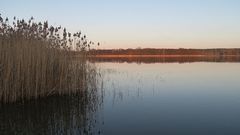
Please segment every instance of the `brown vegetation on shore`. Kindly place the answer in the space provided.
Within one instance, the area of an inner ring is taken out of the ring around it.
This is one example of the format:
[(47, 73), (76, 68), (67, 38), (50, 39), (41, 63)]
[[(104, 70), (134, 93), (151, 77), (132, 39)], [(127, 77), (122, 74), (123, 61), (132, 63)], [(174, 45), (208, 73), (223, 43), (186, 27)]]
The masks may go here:
[[(79, 32), (72, 34), (66, 31), (66, 29), (61, 27), (55, 27), (48, 24), (48, 22), (34, 22), (33, 17), (27, 21), (14, 17), (14, 21), (10, 23), (8, 18), (4, 19), (0, 16), (0, 102), (12, 102), (21, 99), (26, 99), (42, 97), (53, 95), (60, 95), (79, 92), (84, 89), (87, 85), (88, 77), (93, 71), (84, 58), (85, 50), (90, 47), (93, 43), (88, 41), (85, 35), (83, 35)], [(72, 50), (78, 50), (79, 54), (83, 56), (77, 62), (70, 59), (72, 55)]]
[(147, 48), (143, 49), (114, 49), (96, 50), (92, 50), (88, 53), (91, 55), (95, 57), (176, 57), (189, 56), (193, 57), (212, 56), (240, 56), (240, 49), (238, 48), (229, 49), (225, 48), (207, 49), (186, 49), (182, 48), (178, 49), (160, 49), (150, 48)]

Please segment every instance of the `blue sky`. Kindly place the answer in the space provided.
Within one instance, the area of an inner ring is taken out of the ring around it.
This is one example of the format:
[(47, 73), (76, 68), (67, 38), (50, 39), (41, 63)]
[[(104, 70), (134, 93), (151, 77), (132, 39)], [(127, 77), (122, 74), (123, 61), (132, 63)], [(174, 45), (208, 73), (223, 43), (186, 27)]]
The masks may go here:
[(0, 13), (5, 17), (11, 17), (16, 16), (19, 18), (27, 18), (34, 16), (37, 21), (43, 20), (47, 20), (52, 24), (57, 25), (61, 25), (67, 28), (71, 31), (81, 31), (87, 34), (88, 38), (95, 41), (99, 41), (102, 45), (99, 48), (135, 48), (139, 47), (170, 48), (210, 48), (219, 47), (240, 48), (240, 0), (83, 0), (74, 0), (70, 1), (62, 0), (9, 0), (1, 0)]

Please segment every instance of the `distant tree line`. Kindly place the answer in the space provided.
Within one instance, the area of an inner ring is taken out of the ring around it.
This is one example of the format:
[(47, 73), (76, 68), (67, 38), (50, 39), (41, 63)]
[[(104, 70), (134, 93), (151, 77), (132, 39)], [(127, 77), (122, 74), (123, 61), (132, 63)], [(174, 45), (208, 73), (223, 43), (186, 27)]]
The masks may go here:
[(186, 49), (182, 48), (176, 49), (161, 49), (149, 48), (146, 48), (142, 49), (105, 49), (99, 50), (93, 49), (89, 51), (89, 54), (94, 55), (212, 55), (223, 56), (232, 55), (236, 55), (240, 56), (240, 48), (233, 48), (229, 49), (225, 48), (211, 49)]
[(240, 57), (231, 56), (221, 57), (201, 57), (182, 56), (180, 57), (89, 57), (89, 60), (92, 62), (108, 62), (125, 63), (123, 62), (132, 63), (184, 63), (201, 62), (240, 62)]

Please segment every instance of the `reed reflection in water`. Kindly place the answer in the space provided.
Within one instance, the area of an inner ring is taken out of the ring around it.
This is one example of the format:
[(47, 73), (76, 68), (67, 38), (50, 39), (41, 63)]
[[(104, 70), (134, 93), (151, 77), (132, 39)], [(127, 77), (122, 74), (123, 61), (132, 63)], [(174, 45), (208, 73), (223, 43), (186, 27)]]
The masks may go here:
[(85, 89), (72, 94), (61, 95), (57, 95), (49, 96), (44, 98), (21, 101), (14, 103), (0, 104), (0, 134), (3, 135), (61, 135), (69, 134), (73, 135), (90, 134), (99, 134), (102, 132), (100, 128), (103, 124), (101, 116), (102, 100), (103, 96), (100, 90), (101, 88), (101, 80), (97, 74), (97, 73), (87, 77), (88, 82), (86, 85)]

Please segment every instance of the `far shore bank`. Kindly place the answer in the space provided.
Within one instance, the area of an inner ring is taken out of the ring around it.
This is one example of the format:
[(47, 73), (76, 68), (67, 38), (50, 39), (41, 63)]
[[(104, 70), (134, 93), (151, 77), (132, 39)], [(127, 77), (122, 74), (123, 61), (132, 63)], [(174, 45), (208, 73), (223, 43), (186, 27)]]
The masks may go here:
[(89, 51), (88, 53), (90, 56), (91, 57), (110, 57), (114, 58), (133, 57), (178, 57), (225, 57), (240, 56), (240, 48), (223, 48), (203, 49), (187, 49), (183, 48), (175, 49), (166, 49), (148, 48), (145, 48), (141, 49), (105, 49), (101, 50), (101, 49), (96, 50), (94, 49)]
[(157, 58), (172, 57), (240, 57), (240, 55), (125, 55), (119, 54), (121, 55), (90, 55), (87, 57), (94, 58), (142, 58), (140, 57), (145, 58)]
[(240, 62), (240, 55), (88, 55), (88, 60), (92, 61), (93, 62), (125, 62), (132, 63), (130, 62), (145, 63), (163, 63), (176, 62), (180, 63), (193, 62)]

